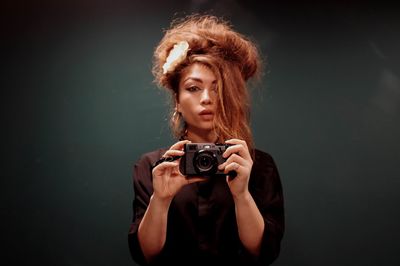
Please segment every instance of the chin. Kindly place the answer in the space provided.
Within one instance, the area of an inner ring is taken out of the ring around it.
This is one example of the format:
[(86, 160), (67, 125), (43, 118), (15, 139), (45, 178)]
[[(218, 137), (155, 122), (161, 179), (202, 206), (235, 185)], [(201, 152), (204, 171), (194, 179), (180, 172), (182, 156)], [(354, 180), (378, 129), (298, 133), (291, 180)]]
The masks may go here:
[(198, 125), (193, 128), (197, 128), (195, 129), (202, 131), (212, 131), (214, 128), (211, 126), (206, 126), (198, 124)]
[(191, 128), (199, 130), (204, 131), (212, 131), (214, 128), (212, 119), (211, 121), (193, 121), (193, 123), (188, 123)]
[(212, 130), (213, 128), (213, 123), (211, 122), (209, 123), (205, 123), (199, 124), (199, 128), (203, 130)]

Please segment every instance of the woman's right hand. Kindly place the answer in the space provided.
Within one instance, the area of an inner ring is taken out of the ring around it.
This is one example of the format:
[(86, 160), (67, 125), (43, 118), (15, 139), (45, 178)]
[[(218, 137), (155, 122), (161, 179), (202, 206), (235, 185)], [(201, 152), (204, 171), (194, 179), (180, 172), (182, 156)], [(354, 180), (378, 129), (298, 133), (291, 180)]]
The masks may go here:
[[(195, 177), (188, 179), (180, 173), (179, 167), (180, 159), (171, 162), (165, 161), (154, 167), (152, 171), (153, 181), (153, 195), (161, 199), (168, 200), (172, 200), (173, 198), (184, 185), (204, 180), (204, 178), (199, 177)], [(163, 156), (164, 157), (183, 156), (184, 154), (183, 148), (185, 143), (191, 143), (187, 140), (177, 142), (168, 149)]]

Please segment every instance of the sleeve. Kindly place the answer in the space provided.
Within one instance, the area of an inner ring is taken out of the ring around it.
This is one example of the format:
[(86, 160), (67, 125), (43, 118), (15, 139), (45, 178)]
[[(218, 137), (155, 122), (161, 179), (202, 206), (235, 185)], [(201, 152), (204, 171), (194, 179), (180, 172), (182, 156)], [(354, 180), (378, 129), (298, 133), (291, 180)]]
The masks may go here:
[(150, 198), (153, 192), (151, 171), (152, 161), (151, 156), (147, 155), (143, 155), (133, 166), (133, 177), (132, 175), (134, 193), (132, 206), (133, 210), (132, 221), (130, 225), (128, 236), (128, 241), (130, 253), (133, 259), (137, 264), (142, 265), (147, 265), (147, 264), (142, 251), (139, 243), (137, 234), (139, 225), (143, 217), (149, 203)]
[(276, 165), (272, 157), (268, 154), (260, 151), (256, 156), (257, 163), (255, 163), (249, 185), (250, 191), (263, 217), (265, 225), (264, 233), (261, 246), (260, 255), (257, 260), (257, 265), (268, 265), (275, 261), (279, 255), (281, 241), (283, 237), (285, 225), (284, 214), (284, 203), (282, 186), (279, 173)]

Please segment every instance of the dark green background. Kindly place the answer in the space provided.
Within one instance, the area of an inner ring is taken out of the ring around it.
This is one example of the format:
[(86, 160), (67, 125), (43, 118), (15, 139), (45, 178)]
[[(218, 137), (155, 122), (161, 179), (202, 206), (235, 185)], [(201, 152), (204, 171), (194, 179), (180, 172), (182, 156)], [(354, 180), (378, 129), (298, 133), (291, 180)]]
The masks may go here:
[(263, 81), (254, 88), (252, 124), (257, 147), (269, 152), (276, 160), (284, 187), (287, 227), (280, 256), (274, 265), (399, 265), (400, 144), (400, 10), (380, 0), (375, 3), (348, 1), (291, 2), (238, 0), (234, 1), (77, 1), (15, 1), (11, 4), (2, 4), (1, 99), (1, 221), (1, 265), (113, 265), (134, 265), (128, 251), (127, 234), (131, 217), (131, 201), (133, 197), (131, 178), (132, 163), (144, 152), (172, 143), (167, 121), (167, 97), (152, 83), (151, 68), (152, 52), (172, 18), (193, 12), (211, 11), (231, 20), (236, 29), (258, 41), (267, 65)]

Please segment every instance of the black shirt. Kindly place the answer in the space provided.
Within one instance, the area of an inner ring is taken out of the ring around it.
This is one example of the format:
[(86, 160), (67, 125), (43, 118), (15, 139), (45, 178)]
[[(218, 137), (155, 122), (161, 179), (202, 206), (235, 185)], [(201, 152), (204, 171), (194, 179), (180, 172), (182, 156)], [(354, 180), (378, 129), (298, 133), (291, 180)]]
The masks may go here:
[[(239, 238), (235, 213), (235, 208), (232, 196), (224, 176), (215, 176), (208, 179), (208, 181), (190, 184), (183, 187), (174, 198), (170, 206), (168, 216), (166, 242), (162, 251), (151, 264), (158, 265), (201, 265), (222, 263), (226, 265), (269, 265), (279, 256), (280, 244), (284, 231), (284, 211), (282, 187), (277, 167), (272, 157), (268, 154), (259, 150), (255, 150), (255, 157), (249, 183), (249, 190), (264, 219), (265, 227), (260, 254), (259, 258), (254, 258), (246, 251)], [(151, 169), (152, 165), (165, 153), (166, 149), (160, 149), (145, 154), (134, 164), (133, 175), (134, 198), (133, 203), (133, 217), (128, 236), (130, 250), (133, 260), (141, 265), (147, 265), (137, 239), (137, 233), (140, 222), (146, 210), (153, 191)]]

